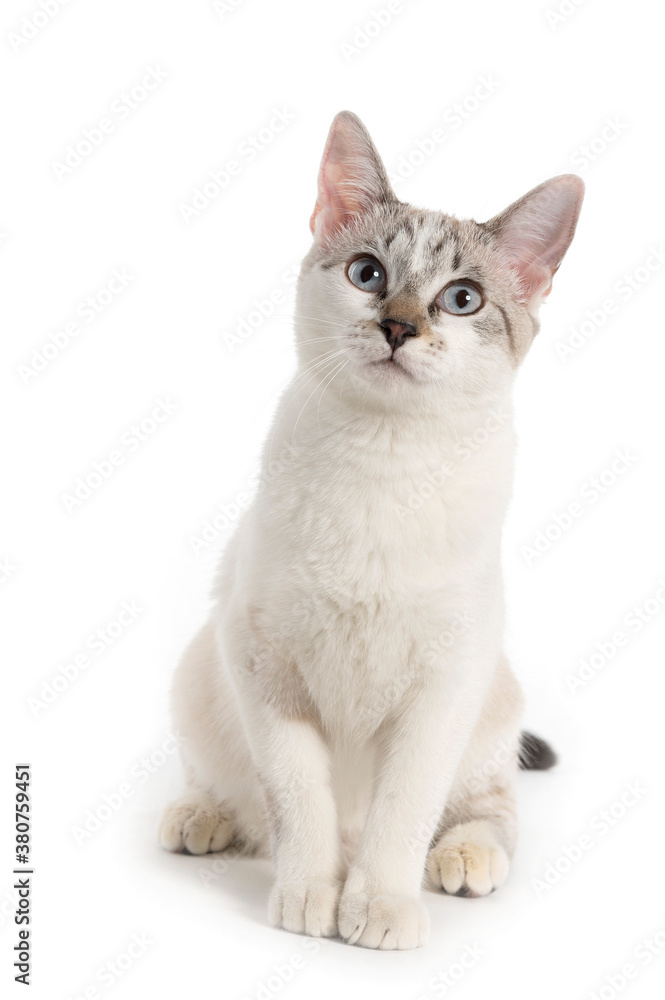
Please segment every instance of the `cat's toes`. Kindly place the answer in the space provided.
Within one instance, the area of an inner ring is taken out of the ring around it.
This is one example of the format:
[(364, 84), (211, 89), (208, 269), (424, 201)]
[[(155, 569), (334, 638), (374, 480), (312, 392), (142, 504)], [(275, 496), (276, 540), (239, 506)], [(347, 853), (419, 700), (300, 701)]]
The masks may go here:
[(222, 807), (209, 796), (204, 794), (192, 794), (168, 805), (164, 811), (160, 822), (158, 834), (160, 842), (165, 849), (176, 852), (185, 851), (195, 855), (221, 851), (228, 847), (234, 837), (234, 825), (232, 820)]
[(422, 946), (429, 938), (429, 917), (422, 903), (414, 897), (384, 894), (371, 897), (361, 893), (345, 893), (340, 900), (338, 923), (340, 935), (349, 943), (368, 948), (388, 950), (407, 950)]
[(479, 822), (458, 825), (447, 831), (429, 853), (427, 864), (428, 874), (436, 886), (453, 895), (477, 897), (489, 894), (506, 880), (509, 870), (509, 859), (489, 824)]
[(334, 936), (337, 932), (337, 907), (341, 887), (337, 884), (321, 881), (304, 881), (300, 882), (276, 883), (272, 889), (269, 901), (269, 918), (274, 925), (296, 933), (303, 933), (311, 937), (325, 937)]

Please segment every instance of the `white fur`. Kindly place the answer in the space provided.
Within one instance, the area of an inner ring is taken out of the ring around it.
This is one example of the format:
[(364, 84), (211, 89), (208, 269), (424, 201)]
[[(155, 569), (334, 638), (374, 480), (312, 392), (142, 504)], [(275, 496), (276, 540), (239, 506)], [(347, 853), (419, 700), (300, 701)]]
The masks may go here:
[[(349, 283), (342, 267), (324, 267), (319, 233), (301, 275), (297, 321), (301, 366), (281, 402), (263, 455), (262, 488), (240, 525), (221, 563), (212, 618), (192, 644), (179, 669), (174, 690), (174, 720), (185, 737), (188, 795), (165, 811), (161, 840), (169, 849), (216, 850), (228, 842), (230, 816), (236, 839), (252, 850), (273, 852), (276, 874), (269, 912), (275, 924), (312, 935), (340, 934), (351, 943), (380, 948), (412, 948), (426, 941), (429, 923), (419, 893), (431, 844), (427, 870), (436, 887), (478, 895), (491, 891), (505, 879), (515, 838), (513, 789), (522, 697), (502, 654), (503, 608), (500, 556), (502, 524), (510, 492), (514, 444), (509, 394), (516, 364), (502, 337), (482, 339), (467, 317), (435, 316), (426, 334), (400, 347), (401, 368), (374, 364), (390, 355), (372, 299)], [(419, 316), (450, 276), (450, 261), (443, 253), (439, 267), (407, 302)], [(424, 267), (428, 232), (424, 229), (411, 262)], [(321, 183), (317, 227), (332, 215)], [(353, 123), (348, 120), (343, 153), (353, 155)], [(480, 448), (465, 447), (479, 429), (490, 427)], [(397, 237), (384, 257), (404, 251)], [(373, 147), (362, 140), (357, 156), (369, 156)], [(345, 231), (352, 242), (364, 238), (352, 227)], [(405, 289), (388, 288), (405, 305)], [(334, 159), (337, 182), (343, 158)], [(436, 233), (439, 216), (428, 223)]]
[[(345, 412), (337, 394), (310, 400), (300, 420), (296, 460), (273, 480), (265, 468), (267, 487), (244, 519), (221, 567), (216, 615), (199, 642), (205, 646), (184, 662), (175, 693), (176, 721), (187, 737), (192, 783), (232, 809), (240, 830), (265, 851), (268, 839), (260, 782), (286, 805), (275, 844), (277, 879), (271, 902), (271, 918), (289, 929), (312, 934), (335, 933), (335, 903), (346, 873), (338, 824), (351, 842), (362, 832), (356, 860), (347, 877), (339, 915), (339, 929), (349, 940), (369, 946), (413, 947), (424, 942), (428, 923), (418, 896), (427, 850), (456, 777), (464, 768), (481, 770), (497, 742), (515, 748), (519, 731), (519, 696), (501, 691), (508, 708), (506, 718), (482, 718), (501, 659), (502, 603), (499, 563), (501, 522), (507, 497), (513, 444), (509, 420), (477, 454), (458, 460), (455, 445), (474, 431), (478, 419), (458, 412), (454, 432), (443, 429), (438, 414)], [(325, 732), (300, 717), (288, 718), (264, 698), (267, 657), (296, 663)], [(441, 494), (427, 499), (418, 514), (397, 512), (417, 493), (427, 468), (439, 468), (447, 458), (458, 467)], [(275, 455), (292, 446), (290, 412), (298, 413), (312, 388), (308, 382), (278, 413), (270, 448)], [(371, 795), (377, 752), (382, 756), (377, 794)], [(474, 624), (450, 646), (460, 621)], [(514, 757), (502, 769), (514, 770)]]

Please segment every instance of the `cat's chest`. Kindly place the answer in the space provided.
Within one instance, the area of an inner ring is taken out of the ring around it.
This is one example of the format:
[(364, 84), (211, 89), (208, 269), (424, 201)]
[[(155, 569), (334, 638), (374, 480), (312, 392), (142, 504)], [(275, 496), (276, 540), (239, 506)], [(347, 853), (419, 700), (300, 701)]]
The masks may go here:
[(440, 659), (441, 636), (456, 635), (472, 594), (498, 561), (497, 504), (489, 489), (480, 487), (485, 472), (470, 465), (451, 474), (436, 454), (429, 460), (413, 453), (367, 457), (330, 451), (306, 457), (277, 488), (261, 499), (250, 520), (255, 544), (243, 552), (240, 565), (251, 574), (250, 592), (260, 633), (269, 636), (278, 662), (294, 664), (308, 694), (323, 715), (345, 731), (370, 733), (377, 722), (418, 678), (431, 659)]
[(326, 461), (311, 462), (274, 500), (264, 514), (275, 525), (271, 543), (284, 570), (312, 590), (337, 593), (341, 601), (362, 602), (381, 596), (412, 595), (416, 601), (429, 592), (445, 588), (453, 578), (461, 582), (492, 538), (496, 502), (474, 469), (457, 470), (436, 453), (372, 458), (363, 463), (359, 458), (330, 455)]

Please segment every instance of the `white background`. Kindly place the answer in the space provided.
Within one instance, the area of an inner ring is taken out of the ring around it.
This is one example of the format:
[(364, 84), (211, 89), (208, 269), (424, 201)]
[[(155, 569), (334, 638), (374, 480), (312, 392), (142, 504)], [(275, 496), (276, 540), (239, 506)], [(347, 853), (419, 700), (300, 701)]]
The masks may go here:
[[(2, 287), (2, 534), (3, 745), (0, 898), (3, 979), (13, 977), (12, 778), (14, 762), (31, 761), (34, 828), (33, 997), (353, 998), (434, 999), (468, 946), (484, 953), (448, 991), (458, 998), (655, 997), (665, 979), (665, 952), (647, 964), (640, 944), (663, 932), (662, 635), (658, 582), (665, 574), (662, 522), (662, 343), (663, 245), (662, 39), (647, 0), (566, 2), (557, 23), (546, 3), (405, 1), (367, 45), (355, 32), (387, 3), (241, 0), (227, 13), (207, 1), (71, 0), (36, 31), (24, 18), (42, 20), (36, 0), (7, 0), (2, 4), (0, 267)], [(527, 724), (554, 744), (562, 760), (556, 771), (520, 777), (522, 836), (510, 882), (487, 900), (426, 895), (433, 926), (430, 944), (413, 953), (373, 953), (324, 940), (318, 949), (266, 922), (269, 863), (170, 856), (157, 848), (155, 830), (161, 807), (181, 787), (175, 756), (170, 754), (167, 692), (178, 653), (205, 616), (214, 565), (229, 531), (195, 554), (191, 538), (244, 491), (281, 387), (293, 369), (289, 317), (293, 286), (284, 277), (307, 250), (318, 163), (332, 115), (346, 107), (366, 121), (391, 173), (438, 127), (447, 137), (397, 188), (403, 200), (484, 220), (548, 176), (579, 171), (589, 187), (580, 225), (516, 388), (520, 446), (514, 498), (505, 538), (511, 656), (528, 694)], [(181, 207), (230, 158), (241, 162), (241, 172), (188, 223)], [(62, 497), (118, 447), (125, 461), (71, 513)], [(573, 692), (565, 678), (619, 630), (627, 641)], [(284, 296), (277, 312), (231, 351), (228, 336), (271, 293)], [(89, 324), (78, 309), (122, 268), (132, 279)], [(54, 166), (106, 117), (114, 130), (59, 179)], [(111, 627), (125, 601), (142, 611), (100, 656), (87, 643), (96, 629)], [(619, 448), (635, 457), (595, 503), (583, 498), (584, 484), (610, 467)], [(526, 549), (575, 500), (583, 512), (542, 554), (529, 558)], [(250, 162), (239, 147), (270, 122), (275, 107), (294, 117)], [(135, 451), (125, 433), (149, 415), (159, 398), (178, 406)], [(150, 68), (167, 76), (130, 114), (117, 109)], [(38, 372), (25, 369), (71, 321), (80, 332)], [(119, 978), (98, 971), (125, 953), (135, 933), (151, 941)], [(122, 785), (130, 793), (94, 834), (78, 831)], [(605, 980), (628, 962), (637, 974), (614, 993)], [(562, 359), (560, 346), (587, 320), (581, 347)], [(654, 615), (639, 630), (625, 620), (634, 607), (648, 605)], [(89, 664), (70, 682), (61, 668), (86, 651)], [(559, 861), (585, 834), (591, 844), (575, 864)], [(644, 789), (630, 806), (620, 804), (630, 781)], [(491, 96), (473, 98), (481, 77), (492, 78)], [(273, 968), (299, 962), (284, 986)], [(611, 828), (597, 817), (611, 808)]]

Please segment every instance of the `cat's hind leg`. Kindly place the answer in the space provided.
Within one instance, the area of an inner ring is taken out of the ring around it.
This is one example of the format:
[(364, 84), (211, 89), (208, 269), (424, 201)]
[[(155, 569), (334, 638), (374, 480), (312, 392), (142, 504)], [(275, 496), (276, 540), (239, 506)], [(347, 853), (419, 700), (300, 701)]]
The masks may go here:
[(269, 836), (263, 795), (247, 743), (235, 698), (222, 664), (215, 640), (213, 625), (209, 623), (201, 631), (186, 650), (176, 673), (172, 695), (172, 713), (174, 726), (182, 741), (181, 755), (186, 777), (186, 790), (180, 798), (166, 806), (159, 825), (158, 836), (161, 844), (166, 850), (196, 854), (221, 851), (231, 846), (244, 853), (266, 854), (269, 848)]
[(428, 855), (426, 870), (434, 885), (449, 894), (474, 897), (487, 895), (504, 883), (507, 877), (517, 838), (517, 823), (515, 790), (520, 742), (519, 719), (521, 708), (521, 694), (507, 664), (502, 661), (485, 710), (461, 766)]
[[(483, 896), (499, 887), (506, 880), (517, 836), (517, 825), (514, 786), (517, 769), (516, 752), (509, 749), (509, 744), (502, 740), (485, 763), (480, 778), (470, 773), (458, 786), (445, 811), (437, 836), (428, 856), (427, 871), (434, 884), (448, 893), (463, 896)], [(555, 754), (546, 742), (523, 731), (519, 739), (518, 759), (520, 768), (542, 770), (552, 767), (556, 761)], [(499, 756), (504, 762), (497, 766)]]

